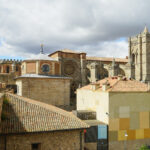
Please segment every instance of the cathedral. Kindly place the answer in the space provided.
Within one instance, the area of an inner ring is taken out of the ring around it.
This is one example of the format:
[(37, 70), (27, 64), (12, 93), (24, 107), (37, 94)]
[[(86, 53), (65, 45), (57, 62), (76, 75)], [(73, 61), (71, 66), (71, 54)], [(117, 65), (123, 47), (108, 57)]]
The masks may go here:
[[(81, 87), (89, 83), (92, 83), (97, 81), (106, 77), (121, 75), (130, 78), (141, 81), (146, 82), (150, 81), (150, 69), (149, 65), (150, 53), (150, 34), (147, 28), (148, 27), (145, 27), (143, 32), (133, 37), (130, 37), (128, 41), (129, 48), (128, 56), (125, 58), (114, 58), (98, 57), (94, 57), (86, 56), (86, 52), (79, 52), (66, 49), (55, 51), (47, 56), (51, 58), (57, 60), (57, 64), (53, 67), (58, 67), (58, 64), (60, 69), (59, 75), (63, 76), (72, 78), (70, 85), (71, 91), (70, 93), (71, 97), (75, 97), (75, 92), (78, 87)], [(36, 69), (35, 67), (31, 66), (32, 71), (25, 70), (25, 69), (29, 69), (24, 67), (24, 61), (10, 60), (1, 60), (0, 63), (0, 82), (4, 82), (8, 85), (10, 85), (14, 84), (14, 78), (24, 74), (24, 72), (28, 72), (29, 74), (35, 71)], [(43, 64), (48, 62), (45, 62), (43, 59)], [(40, 71), (39, 69), (39, 73), (40, 75)], [(58, 70), (57, 68), (55, 69)]]

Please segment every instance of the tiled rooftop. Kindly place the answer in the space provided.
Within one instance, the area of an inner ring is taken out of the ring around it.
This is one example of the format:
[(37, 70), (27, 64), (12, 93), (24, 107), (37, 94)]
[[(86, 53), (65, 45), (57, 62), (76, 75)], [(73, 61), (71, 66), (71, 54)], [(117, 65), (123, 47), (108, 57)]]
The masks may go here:
[(1, 131), (2, 134), (16, 133), (33, 132), (53, 131), (62, 130), (82, 129), (90, 127), (88, 125), (79, 119), (70, 112), (61, 109), (54, 106), (43, 103), (33, 100), (15, 95), (6, 93), (3, 104), (2, 116)]
[(58, 52), (70, 53), (75, 54), (80, 54), (85, 52), (76, 51), (68, 49), (62, 49), (57, 51), (56, 51), (48, 55), (50, 56)]
[[(102, 87), (105, 83), (107, 86), (107, 90), (105, 91), (124, 92), (144, 92), (149, 91), (148, 85), (139, 81), (138, 81), (131, 79), (127, 79), (126, 77), (122, 77), (122, 79), (119, 78), (121, 77), (119, 77), (115, 76), (117, 77), (112, 77), (106, 78), (102, 80), (100, 80), (93, 84), (99, 85), (96, 87), (99, 87), (95, 90), (102, 91)], [(91, 88), (92, 84), (90, 84), (81, 88), (82, 89), (92, 90)]]

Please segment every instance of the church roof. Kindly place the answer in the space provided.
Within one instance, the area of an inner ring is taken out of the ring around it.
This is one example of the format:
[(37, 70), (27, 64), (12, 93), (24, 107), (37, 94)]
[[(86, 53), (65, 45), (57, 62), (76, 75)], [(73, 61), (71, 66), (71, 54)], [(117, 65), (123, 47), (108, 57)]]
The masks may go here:
[(66, 53), (79, 54), (83, 54), (85, 52), (81, 52), (68, 49), (61, 49), (63, 50), (59, 50), (54, 52), (48, 55), (50, 56), (54, 55), (56, 53), (61, 52)]
[[(103, 61), (112, 62), (114, 58), (108, 57), (91, 57), (88, 56), (87, 55), (86, 60), (90, 60)], [(128, 59), (124, 58), (115, 58), (115, 62), (120, 62), (127, 63), (128, 61)]]
[(62, 79), (70, 79), (72, 78), (63, 76), (53, 75), (45, 75), (31, 74), (25, 74), (23, 75), (18, 77), (15, 79), (22, 78), (49, 78)]
[(62, 51), (60, 52), (70, 53), (74, 53), (79, 54), (84, 52), (75, 51), (68, 49), (63, 49), (59, 51)]
[(16, 133), (37, 132), (54, 131), (63, 130), (67, 130), (82, 129), (90, 127), (71, 113), (51, 105), (50, 105), (30, 99), (19, 96), (12, 94), (7, 93), (4, 98), (3, 103), (2, 115), (1, 128), (1, 133), (4, 134)]
[[(145, 92), (149, 91), (148, 85), (139, 81), (138, 81), (131, 79), (127, 79), (126, 77), (122, 77), (122, 78), (117, 76), (115, 77), (110, 77), (100, 80), (95, 83), (93, 83), (99, 85), (97, 89), (98, 91), (102, 91), (102, 88), (103, 84), (107, 84), (108, 88), (107, 89), (108, 92)], [(82, 89), (92, 90), (91, 89), (91, 84), (88, 85), (81, 88)]]
[(38, 55), (34, 56), (32, 56), (26, 59), (27, 60), (46, 60), (55, 61), (59, 61), (57, 59), (50, 57), (46, 54), (40, 53)]

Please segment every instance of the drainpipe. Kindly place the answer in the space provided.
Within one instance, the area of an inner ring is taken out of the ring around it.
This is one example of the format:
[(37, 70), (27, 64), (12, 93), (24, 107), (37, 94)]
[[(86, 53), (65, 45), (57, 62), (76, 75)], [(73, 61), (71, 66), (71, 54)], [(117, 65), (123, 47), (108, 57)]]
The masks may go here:
[(83, 148), (82, 143), (82, 131), (80, 131), (80, 150), (82, 150), (82, 146)]
[(5, 134), (4, 139), (4, 150), (7, 150), (7, 139)]

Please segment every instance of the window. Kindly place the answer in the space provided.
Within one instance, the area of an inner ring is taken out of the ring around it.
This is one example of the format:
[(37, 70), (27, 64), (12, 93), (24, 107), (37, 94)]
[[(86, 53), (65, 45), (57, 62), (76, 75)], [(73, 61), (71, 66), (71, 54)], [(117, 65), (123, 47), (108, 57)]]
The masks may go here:
[(48, 73), (50, 70), (50, 68), (48, 64), (45, 64), (42, 66), (42, 70), (44, 73)]
[(6, 69), (6, 73), (9, 73), (9, 66), (7, 66)]
[(41, 150), (41, 144), (39, 143), (33, 143), (32, 146), (32, 150)]
[(16, 68), (16, 72), (20, 70), (19, 69), (17, 65)]

